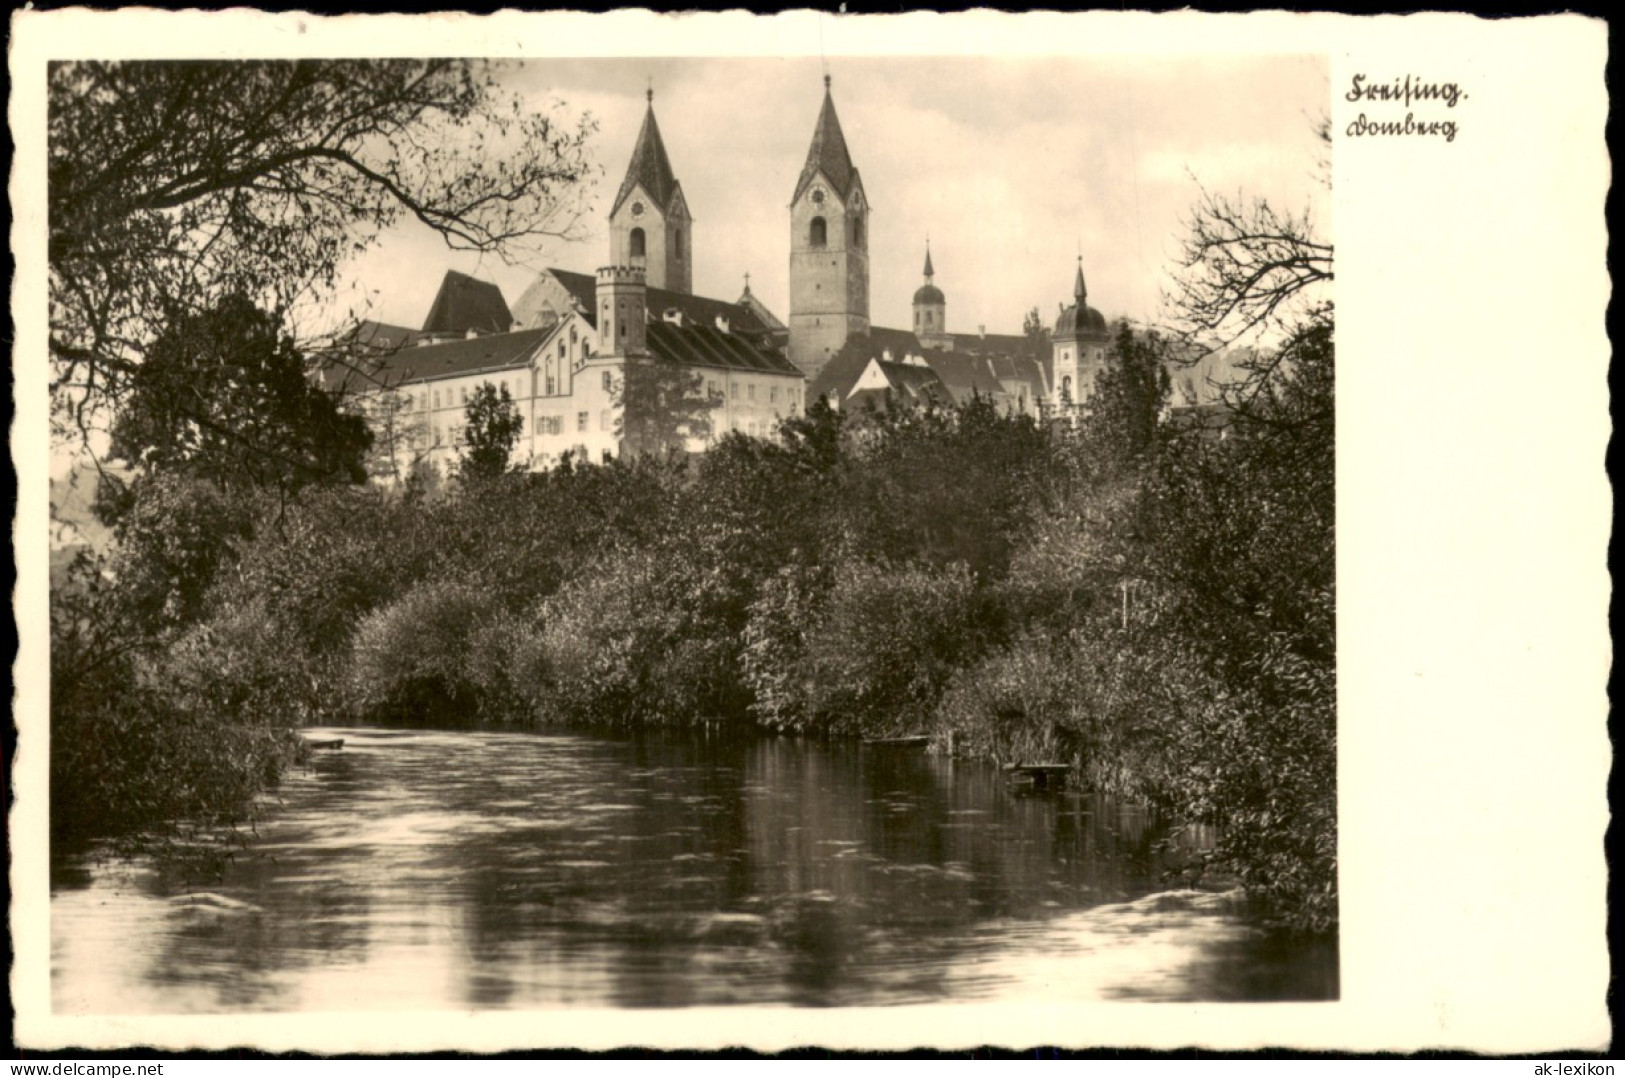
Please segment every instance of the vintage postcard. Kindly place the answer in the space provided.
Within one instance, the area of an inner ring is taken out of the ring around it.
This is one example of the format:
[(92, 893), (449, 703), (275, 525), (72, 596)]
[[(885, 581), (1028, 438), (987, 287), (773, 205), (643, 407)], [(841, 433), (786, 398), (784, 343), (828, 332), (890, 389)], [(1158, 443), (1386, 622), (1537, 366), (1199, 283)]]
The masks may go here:
[(1509, 1053), (1606, 1049), (1607, 534), (1606, 26), (1579, 17), (1004, 13), (385, 16), (70, 10), (12, 16), (17, 684), (10, 826), (15, 1039), (20, 1046), (391, 1053), (549, 1048), (1261, 1048)]

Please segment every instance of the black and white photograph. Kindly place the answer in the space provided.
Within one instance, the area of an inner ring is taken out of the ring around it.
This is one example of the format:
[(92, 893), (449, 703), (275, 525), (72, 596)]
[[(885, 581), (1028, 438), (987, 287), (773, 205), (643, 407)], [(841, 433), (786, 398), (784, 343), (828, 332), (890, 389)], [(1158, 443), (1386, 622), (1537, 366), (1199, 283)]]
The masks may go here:
[[(1481, 488), (1440, 484), (1467, 440), (1515, 430), (1478, 330), (1535, 332), (1517, 289), (1426, 304), (1425, 237), (1391, 220), (1398, 268), (1382, 266), (1379, 203), (1498, 149), (1473, 125), (1496, 105), (1490, 67), (1365, 62), (1351, 38), (1286, 16), (447, 16), (375, 20), (253, 14), (45, 13), (11, 110), (35, 213), (18, 215), (19, 659), (12, 982), (39, 1044), (361, 1050), (670, 1046), (1467, 1046), (1494, 1043), (1484, 1012), (1413, 941), (1442, 917), (1464, 933), (1507, 916), (1492, 871), (1482, 908), (1433, 904), (1487, 836), (1446, 836), (1415, 778), (1497, 786), (1531, 727), (1564, 732), (1529, 777), (1590, 759), (1543, 808), (1495, 804), (1535, 829), (1561, 817), (1584, 850), (1574, 898), (1590, 930), (1604, 875), (1606, 518), (1574, 528), (1524, 624), (1459, 598), (1452, 540), (1435, 523)], [(1559, 421), (1543, 389), (1522, 400), (1548, 424), (1494, 478), (1542, 498), (1515, 529), (1606, 510), (1607, 404)], [(1595, 1046), (1599, 1009), (1502, 1028), (1522, 1049)], [(1562, 214), (1591, 208), (1600, 227), (1605, 158), (1544, 219), (1516, 224), (1565, 239)], [(1402, 990), (1385, 1020), (1342, 1024), (1415, 956), (1417, 1005)], [(1571, 992), (1600, 1009), (1600, 936), (1549, 953), (1587, 955)], [(1471, 327), (1462, 356), (1431, 344), (1460, 308), (1499, 327)], [(1582, 484), (1543, 479), (1539, 459), (1596, 452)], [(1561, 655), (1522, 650), (1523, 632), (1570, 624), (1579, 635)], [(1532, 23), (1558, 48), (1596, 42), (1583, 19)], [(1600, 260), (1566, 294), (1578, 311), (1607, 300)], [(1578, 318), (1574, 380), (1608, 364)], [(1559, 678), (1581, 704), (1531, 711), (1537, 686)], [(1505, 637), (1430, 636), (1442, 618)]]

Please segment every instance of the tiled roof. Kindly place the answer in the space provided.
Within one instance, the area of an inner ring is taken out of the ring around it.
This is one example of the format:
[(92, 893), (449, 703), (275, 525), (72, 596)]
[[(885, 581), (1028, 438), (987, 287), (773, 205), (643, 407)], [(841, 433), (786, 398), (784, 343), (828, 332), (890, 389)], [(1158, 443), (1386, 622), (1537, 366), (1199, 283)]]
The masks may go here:
[(938, 373), (928, 366), (906, 363), (875, 360), (876, 364), (898, 394), (907, 399), (922, 401), (929, 399), (944, 403), (953, 403), (952, 393)]
[(747, 285), (739, 299), (737, 305), (750, 311), (762, 324), (769, 332), (787, 332), (788, 327), (781, 321), (752, 293)]
[(954, 341), (954, 352), (978, 355), (1016, 355), (1029, 356), (1034, 353), (1034, 345), (1025, 335), (1005, 334), (980, 334), (956, 333), (951, 335)]
[(664, 146), (650, 101), (626, 175), (610, 211), (612, 217), (640, 183), (652, 199), (664, 210), (668, 209), (678, 185)]
[(1029, 356), (995, 356), (987, 359), (994, 377), (1002, 383), (1009, 382), (1028, 383), (1031, 387), (1034, 395), (1040, 396), (1046, 394), (1048, 383), (1043, 364)]
[(332, 362), (323, 370), (323, 381), (330, 391), (364, 392), (414, 381), (437, 379), (525, 366), (552, 330), (534, 329), (512, 333), (496, 334), (403, 348), (392, 353), (379, 355), (366, 365)]
[(507, 333), (512, 327), (512, 316), (498, 286), (455, 271), (448, 270), (422, 329), (424, 333), (465, 334), (471, 330), (480, 333)]
[(685, 365), (800, 376), (802, 372), (778, 351), (759, 348), (754, 343), (731, 332), (724, 332), (706, 324), (675, 325), (661, 321), (650, 321), (645, 329), (649, 350), (658, 356)]
[(954, 403), (963, 404), (978, 396), (988, 400), (1001, 392), (1002, 387), (989, 368), (987, 359), (929, 349), (923, 352), (923, 358), (949, 392)]
[[(673, 309), (680, 311), (688, 321), (696, 324), (713, 325), (719, 315), (729, 320), (731, 332), (751, 336), (767, 336), (769, 332), (749, 307), (720, 300), (656, 288), (647, 288), (646, 303), (651, 319), (660, 319), (666, 311)], [(549, 273), (565, 288), (583, 311), (589, 323), (596, 326), (596, 276), (558, 269), (549, 269)]]
[(871, 326), (867, 338), (875, 346), (871, 354), (878, 357), (886, 349), (890, 349), (896, 359), (900, 359), (910, 353), (920, 354), (922, 347), (917, 337), (910, 331), (877, 326)]
[(826, 92), (806, 160), (792, 197), (792, 203), (798, 200), (819, 172), (823, 173), (843, 200), (847, 197), (856, 174), (827, 84)]
[(852, 387), (867, 365), (871, 357), (867, 351), (852, 347), (850, 342), (826, 364), (808, 386), (807, 395), (809, 402), (823, 396), (828, 396), (838, 402), (846, 398)]
[(370, 320), (366, 320), (359, 323), (355, 329), (343, 339), (343, 343), (384, 353), (390, 352), (413, 345), (423, 336), (423, 331)]

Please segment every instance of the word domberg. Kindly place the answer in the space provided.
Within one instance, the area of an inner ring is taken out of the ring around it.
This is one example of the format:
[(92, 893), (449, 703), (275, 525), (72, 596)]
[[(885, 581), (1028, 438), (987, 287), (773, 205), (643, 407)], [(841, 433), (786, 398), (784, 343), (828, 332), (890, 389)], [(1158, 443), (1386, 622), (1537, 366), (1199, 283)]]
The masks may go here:
[[(1367, 74), (1353, 74), (1350, 90), (1344, 95), (1347, 101), (1390, 102), (1403, 103), (1408, 109), (1414, 102), (1442, 101), (1447, 108), (1453, 108), (1468, 95), (1455, 83), (1429, 83), (1409, 75), (1386, 82), (1370, 82)], [(1350, 137), (1373, 135), (1381, 136), (1404, 135), (1442, 136), (1447, 143), (1453, 142), (1458, 130), (1455, 121), (1428, 121), (1416, 119), (1415, 114), (1408, 111), (1403, 120), (1382, 121), (1369, 119), (1363, 111), (1348, 127), (1345, 134)]]

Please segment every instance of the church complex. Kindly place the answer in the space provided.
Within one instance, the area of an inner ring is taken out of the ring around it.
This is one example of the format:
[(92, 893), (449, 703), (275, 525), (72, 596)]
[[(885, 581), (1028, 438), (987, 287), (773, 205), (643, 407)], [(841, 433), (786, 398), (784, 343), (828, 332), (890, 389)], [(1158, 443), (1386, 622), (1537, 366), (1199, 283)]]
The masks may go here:
[(486, 382), (509, 392), (524, 422), (515, 458), (545, 469), (566, 453), (591, 461), (623, 453), (620, 391), (630, 363), (649, 360), (684, 367), (713, 402), (709, 430), (689, 438), (693, 451), (727, 431), (772, 438), (780, 422), (820, 396), (842, 409), (989, 399), (1005, 412), (1063, 416), (1089, 393), (1110, 341), (1102, 313), (1089, 306), (1080, 257), (1069, 306), (1063, 306), (1050, 338), (949, 331), (947, 294), (937, 285), (929, 247), (907, 330), (874, 325), (870, 309), (870, 205), (843, 133), (827, 76), (823, 101), (790, 203), (789, 309), (781, 320), (746, 287), (734, 302), (693, 295), (693, 261), (702, 255), (690, 210), (656, 123), (652, 92), (627, 172), (611, 207), (609, 264), (590, 275), (558, 269), (544, 270), (511, 307), (494, 284), (449, 271), (420, 330), (365, 321), (355, 338), (371, 355), (364, 381), (349, 369), (328, 371), (328, 385), (394, 401), (395, 454), (446, 468), (455, 457), (469, 396)]

